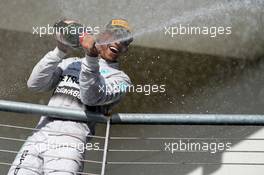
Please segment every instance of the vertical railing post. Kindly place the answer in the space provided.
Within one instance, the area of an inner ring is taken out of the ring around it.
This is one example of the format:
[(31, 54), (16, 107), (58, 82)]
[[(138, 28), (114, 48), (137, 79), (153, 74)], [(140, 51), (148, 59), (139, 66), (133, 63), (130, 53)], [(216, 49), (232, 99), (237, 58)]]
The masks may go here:
[(101, 173), (101, 175), (105, 175), (105, 172), (107, 161), (108, 145), (109, 141), (110, 129), (110, 117), (107, 121), (106, 130), (106, 134), (104, 146), (103, 159)]

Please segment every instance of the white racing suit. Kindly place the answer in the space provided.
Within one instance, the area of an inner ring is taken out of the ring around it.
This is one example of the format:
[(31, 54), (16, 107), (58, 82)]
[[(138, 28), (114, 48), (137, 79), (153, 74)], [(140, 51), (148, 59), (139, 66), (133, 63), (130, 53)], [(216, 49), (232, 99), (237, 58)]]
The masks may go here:
[[(94, 112), (107, 113), (112, 106), (119, 101), (121, 97), (125, 94), (124, 86), (126, 87), (131, 84), (129, 77), (123, 72), (118, 69), (118, 63), (108, 62), (100, 58), (86, 57), (81, 59), (79, 58), (72, 58), (62, 59), (66, 55), (56, 47), (54, 50), (47, 53), (38, 63), (34, 68), (27, 84), (29, 88), (35, 91), (48, 91), (54, 89), (53, 94), (48, 104), (50, 106), (64, 107), (72, 109), (77, 109), (86, 110)], [(17, 155), (7, 175), (72, 175), (82, 171), (83, 167), (83, 162), (79, 160), (84, 158), (84, 148), (88, 140), (88, 136), (93, 134), (94, 126), (93, 122), (84, 123), (66, 120), (62, 120), (46, 116), (42, 116), (37, 126), (38, 131), (35, 131), (33, 135), (29, 137)], [(116, 89), (121, 86), (123, 88)]]

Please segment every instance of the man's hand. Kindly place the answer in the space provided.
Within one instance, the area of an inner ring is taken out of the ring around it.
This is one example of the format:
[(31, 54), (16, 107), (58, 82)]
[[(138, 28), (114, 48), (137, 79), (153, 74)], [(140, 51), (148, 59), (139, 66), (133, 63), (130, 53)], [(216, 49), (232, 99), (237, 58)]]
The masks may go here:
[(86, 33), (84, 33), (81, 37), (80, 35), (80, 40), (81, 46), (82, 46), (84, 50), (87, 55), (93, 57), (97, 57), (99, 55), (99, 51), (96, 46), (96, 44), (95, 46), (96, 42), (94, 36), (90, 34)]

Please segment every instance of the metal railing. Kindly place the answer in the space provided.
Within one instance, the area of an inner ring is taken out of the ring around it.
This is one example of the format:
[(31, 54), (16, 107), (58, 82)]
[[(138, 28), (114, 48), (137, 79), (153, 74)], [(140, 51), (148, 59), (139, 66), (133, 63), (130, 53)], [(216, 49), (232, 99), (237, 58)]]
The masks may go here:
[[(196, 124), (203, 125), (201, 124), (216, 125), (253, 125), (264, 125), (264, 115), (252, 115), (230, 114), (150, 114), (134, 113), (128, 114), (120, 113), (118, 114), (113, 114), (110, 119), (110, 124), (169, 124), (189, 124), (193, 125)], [(0, 100), (0, 111), (14, 112), (19, 113), (34, 114), (47, 115), (53, 117), (78, 121), (95, 121), (101, 123), (106, 123), (109, 117), (105, 116), (101, 114), (94, 113), (87, 111), (75, 110), (67, 108), (59, 108), (50, 106), (35, 104), (19, 102)]]
[[(107, 160), (107, 152), (114, 152), (162, 152), (165, 150), (155, 150), (137, 149), (133, 150), (119, 149), (110, 149), (108, 146), (110, 140), (167, 140), (192, 139), (196, 140), (207, 139), (227, 139), (225, 138), (169, 138), (145, 137), (147, 138), (139, 137), (114, 137), (110, 136), (110, 128), (111, 124), (165, 124), (169, 125), (182, 124), (189, 124), (191, 125), (196, 124), (200, 125), (205, 124), (212, 125), (220, 125), (224, 124), (237, 125), (264, 125), (264, 115), (240, 115), (204, 114), (129, 114), (113, 114), (111, 117), (102, 115), (103, 114), (92, 113), (88, 111), (75, 110), (67, 108), (60, 108), (43, 105), (0, 100), (0, 111), (20, 113), (31, 114), (36, 114), (65, 119), (80, 121), (94, 121), (106, 124), (106, 131), (105, 136), (86, 136), (88, 137), (100, 139), (104, 139), (104, 147), (98, 151), (104, 152), (102, 161), (81, 159), (79, 161), (88, 163), (99, 164), (101, 165), (101, 175), (105, 175), (106, 166), (109, 165), (243, 165), (264, 166), (264, 163), (254, 162), (256, 163), (226, 162), (214, 162), (216, 163), (208, 162), (133, 162), (129, 161), (125, 162), (116, 162)], [(40, 129), (4, 124), (0, 124), (0, 127), (5, 127), (25, 130), (38, 131)], [(20, 142), (29, 142), (25, 139), (4, 137), (0, 136), (0, 140), (6, 140)], [(0, 149), (0, 152), (3, 152), (13, 154), (18, 154), (19, 151)], [(12, 163), (0, 162), (0, 165), (15, 166)], [(75, 173), (91, 175), (99, 175), (99, 174), (80, 172), (73, 172)], [(234, 150), (236, 151), (226, 151), (229, 152), (238, 152), (245, 153), (253, 151)], [(250, 140), (257, 140), (262, 141), (264, 138), (257, 138), (253, 139), (247, 139)], [(46, 131), (42, 129), (43, 132), (58, 132), (48, 130)], [(260, 150), (255, 153), (263, 153), (264, 151)], [(240, 140), (242, 138), (227, 138), (230, 139), (236, 139)], [(63, 159), (70, 159), (66, 157), (59, 157)], [(55, 155), (44, 155), (53, 157)], [(70, 134), (74, 135), (74, 133), (66, 133)], [(33, 166), (28, 168), (34, 168)]]

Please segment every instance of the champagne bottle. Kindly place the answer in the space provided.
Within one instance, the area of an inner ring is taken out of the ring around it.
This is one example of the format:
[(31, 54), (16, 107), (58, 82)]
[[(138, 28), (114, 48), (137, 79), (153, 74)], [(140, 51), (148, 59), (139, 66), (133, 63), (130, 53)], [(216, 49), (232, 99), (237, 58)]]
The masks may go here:
[(55, 37), (57, 41), (61, 42), (61, 43), (71, 47), (74, 49), (82, 48), (81, 47), (80, 40), (79, 38), (87, 32), (86, 29), (86, 27), (81, 24), (71, 20), (62, 20), (54, 24), (55, 32)]

